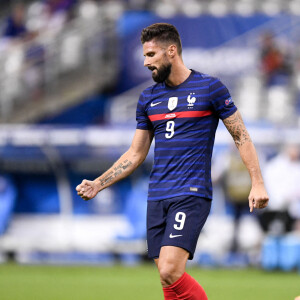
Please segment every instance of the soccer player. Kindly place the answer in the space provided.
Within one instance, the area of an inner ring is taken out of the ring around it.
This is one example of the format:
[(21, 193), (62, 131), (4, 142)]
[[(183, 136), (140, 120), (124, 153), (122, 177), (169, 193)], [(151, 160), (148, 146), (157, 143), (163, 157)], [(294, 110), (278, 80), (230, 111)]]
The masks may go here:
[(267, 207), (268, 199), (260, 169), (256, 151), (239, 113), (231, 98), (229, 92), (219, 79), (187, 68), (183, 63), (181, 41), (177, 29), (172, 25), (164, 23), (156, 23), (142, 30), (141, 37), (145, 59), (143, 65), (152, 71), (152, 77), (156, 84), (143, 91), (138, 101), (136, 114), (137, 128), (131, 146), (110, 169), (93, 181), (84, 180), (75, 189), (84, 200), (92, 199), (97, 193), (129, 175), (144, 161), (148, 153), (153, 137), (155, 137), (155, 152), (154, 163), (150, 178), (147, 213), (147, 237), (149, 257), (154, 259), (159, 271), (165, 299), (184, 299), (197, 300), (207, 299), (206, 293), (196, 280), (185, 272), (187, 259), (192, 259), (200, 232), (209, 214), (212, 197), (211, 170), (211, 159), (216, 129), (220, 118), (232, 136), (251, 177), (252, 185), (249, 197), (250, 210)]

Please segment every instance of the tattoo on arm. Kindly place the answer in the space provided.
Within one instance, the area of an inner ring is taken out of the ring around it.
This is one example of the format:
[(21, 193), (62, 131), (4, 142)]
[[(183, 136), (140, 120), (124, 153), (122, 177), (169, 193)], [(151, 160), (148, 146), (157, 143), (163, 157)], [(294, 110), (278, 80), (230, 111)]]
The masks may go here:
[(251, 139), (242, 119), (241, 115), (238, 110), (236, 113), (229, 117), (224, 120), (224, 124), (232, 136), (237, 147), (238, 148), (247, 142), (251, 142)]
[(104, 178), (100, 179), (100, 182), (101, 186), (105, 186), (104, 185), (109, 183), (110, 182), (115, 178), (121, 174), (131, 165), (132, 165), (132, 162), (126, 159), (123, 163), (121, 163), (118, 165), (113, 167), (113, 170), (108, 173)]

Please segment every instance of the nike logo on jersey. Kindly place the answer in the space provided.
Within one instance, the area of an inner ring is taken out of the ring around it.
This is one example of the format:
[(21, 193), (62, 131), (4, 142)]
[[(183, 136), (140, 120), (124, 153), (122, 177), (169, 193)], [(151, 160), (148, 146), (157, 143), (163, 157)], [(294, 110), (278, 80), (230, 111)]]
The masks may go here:
[(163, 102), (158, 102), (154, 103), (152, 102), (150, 106), (153, 107), (161, 103)]
[(173, 235), (172, 232), (169, 236), (170, 238), (174, 238), (182, 236), (183, 235)]

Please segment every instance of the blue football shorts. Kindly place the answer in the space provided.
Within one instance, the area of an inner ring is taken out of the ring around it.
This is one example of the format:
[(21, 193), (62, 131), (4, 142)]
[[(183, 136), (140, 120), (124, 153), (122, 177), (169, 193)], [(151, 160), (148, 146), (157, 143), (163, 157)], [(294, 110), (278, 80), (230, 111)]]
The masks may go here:
[(211, 205), (211, 199), (203, 198), (196, 196), (186, 195), (158, 201), (148, 201), (147, 212), (147, 234), (148, 254), (149, 258), (159, 258), (160, 249), (164, 246), (174, 246), (182, 248), (189, 252), (189, 259), (193, 259), (194, 253), (200, 233), (206, 221), (210, 211)]

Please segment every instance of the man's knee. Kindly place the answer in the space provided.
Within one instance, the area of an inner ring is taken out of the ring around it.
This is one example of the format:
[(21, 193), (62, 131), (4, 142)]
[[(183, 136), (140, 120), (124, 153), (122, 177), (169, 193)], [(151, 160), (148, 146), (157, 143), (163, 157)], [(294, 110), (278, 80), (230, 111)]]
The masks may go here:
[(187, 251), (181, 248), (172, 246), (165, 246), (161, 248), (159, 259), (156, 261), (160, 275), (162, 285), (165, 287), (172, 284), (180, 278), (184, 274), (186, 262), (188, 258), (189, 254)]
[(158, 269), (160, 274), (160, 279), (163, 286), (168, 286), (172, 284), (181, 277), (183, 273), (178, 269), (174, 263), (166, 263), (162, 262), (162, 263), (158, 265)]

